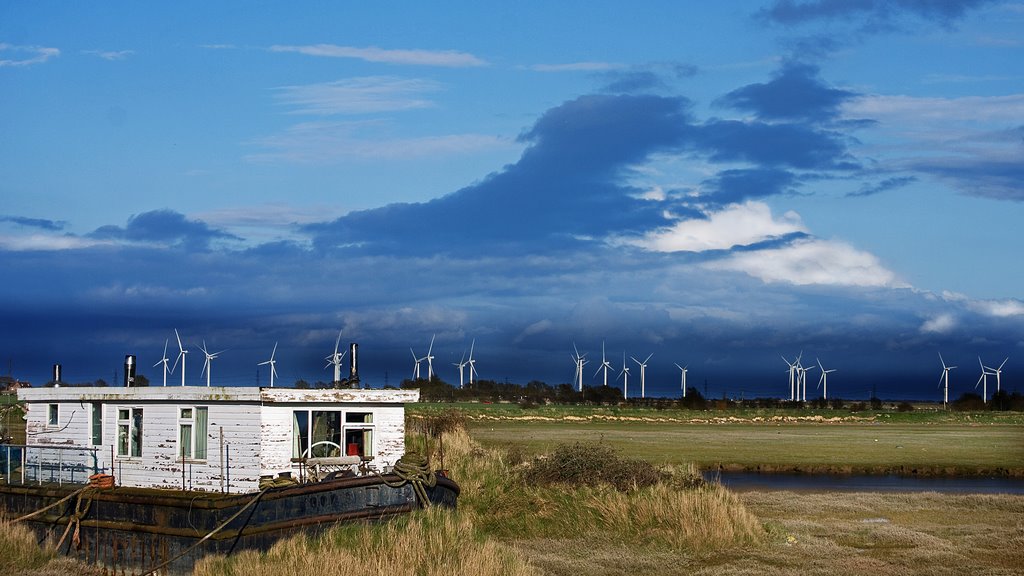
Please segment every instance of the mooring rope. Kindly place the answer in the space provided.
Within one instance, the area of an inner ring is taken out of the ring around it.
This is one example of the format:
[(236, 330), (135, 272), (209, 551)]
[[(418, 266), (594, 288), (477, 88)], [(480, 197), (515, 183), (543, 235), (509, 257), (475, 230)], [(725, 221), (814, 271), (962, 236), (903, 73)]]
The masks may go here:
[(163, 568), (188, 554), (208, 539), (220, 531), (237, 518), (244, 512), (259, 501), (266, 492), (273, 488), (269, 487), (262, 490), (244, 506), (219, 526), (191, 546), (174, 557), (166, 561), (139, 574), (138, 576), (147, 576)]
[(16, 523), (36, 516), (41, 514), (66, 502), (89, 489), (93, 487), (90, 486), (86, 486), (73, 492), (67, 496), (51, 504), (33, 512), (11, 520), (11, 523)]
[(81, 544), (80, 535), (81, 520), (85, 517), (91, 507), (93, 494), (99, 490), (94, 486), (88, 486), (87, 489), (81, 491), (75, 505), (75, 510), (68, 519), (68, 523), (62, 535), (55, 548), (60, 550), (72, 527), (74, 527), (74, 532), (71, 540), (76, 549), (80, 549)]
[(402, 480), (392, 483), (381, 475), (381, 479), (388, 487), (397, 488), (408, 483), (412, 485), (421, 507), (428, 508), (431, 504), (425, 489), (435, 487), (437, 480), (436, 475), (431, 471), (427, 458), (417, 453), (407, 453), (395, 463), (392, 473), (398, 476)]

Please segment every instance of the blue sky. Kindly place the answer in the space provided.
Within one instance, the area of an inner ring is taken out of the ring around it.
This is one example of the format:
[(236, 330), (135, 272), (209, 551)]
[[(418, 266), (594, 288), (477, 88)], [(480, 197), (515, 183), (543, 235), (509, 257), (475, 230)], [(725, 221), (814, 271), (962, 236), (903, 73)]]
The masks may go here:
[(164, 342), (177, 327), (191, 351), (186, 379), (201, 383), (198, 344), (225, 351), (214, 363), (214, 384), (252, 385), (275, 342), (281, 379), (329, 380), (323, 365), (340, 328), (343, 340), (360, 342), (362, 377), (373, 385), (395, 384), (412, 374), (411, 346), (421, 355), (435, 333), (435, 364), (446, 381), (459, 381), (455, 363), (474, 340), (481, 378), (557, 384), (573, 379), (572, 344), (588, 354), (587, 383), (595, 385), (602, 341), (618, 371), (624, 356), (652, 357), (646, 374), (649, 394), (677, 394), (680, 364), (689, 365), (688, 382), (716, 396), (789, 395), (784, 356), (822, 359), (833, 395), (938, 398), (939, 352), (958, 369), (951, 374), (953, 397), (975, 386), (979, 356), (992, 367), (1007, 357), (1002, 385), (1017, 389), (1024, 357), (1024, 271), (1018, 225), (1024, 218), (1024, 1), (763, 0), (759, 2), (521, 3), (504, 7), (448, 2), (444, 9), (415, 3), (181, 3), (157, 7), (135, 3), (9, 2), (0, 7), (0, 306), (2, 372), (41, 383), (59, 361), (69, 381), (109, 380), (129, 352), (155, 382)]

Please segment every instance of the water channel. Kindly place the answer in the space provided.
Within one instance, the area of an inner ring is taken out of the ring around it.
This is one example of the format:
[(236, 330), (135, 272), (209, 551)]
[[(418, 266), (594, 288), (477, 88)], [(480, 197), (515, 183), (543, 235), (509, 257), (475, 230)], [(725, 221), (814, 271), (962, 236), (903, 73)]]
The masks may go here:
[(1001, 477), (926, 477), (891, 475), (850, 475), (732, 472), (704, 471), (705, 480), (717, 481), (728, 488), (735, 491), (776, 490), (811, 491), (825, 492), (829, 491), (870, 492), (934, 492), (947, 493), (1024, 494), (1024, 479)]

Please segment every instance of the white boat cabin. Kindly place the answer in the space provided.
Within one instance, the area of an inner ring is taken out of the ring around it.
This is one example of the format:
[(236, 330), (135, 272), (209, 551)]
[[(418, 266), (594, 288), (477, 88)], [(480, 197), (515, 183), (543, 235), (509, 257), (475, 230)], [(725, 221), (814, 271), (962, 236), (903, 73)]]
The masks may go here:
[(418, 390), (306, 389), (235, 387), (156, 387), (110, 388), (57, 387), (20, 389), (17, 397), (26, 404), (27, 456), (23, 458), (24, 477), (45, 481), (79, 482), (96, 470), (114, 475), (117, 485), (230, 492), (258, 491), (261, 477), (305, 474), (310, 459), (385, 472), (404, 454), (404, 403), (418, 401)]

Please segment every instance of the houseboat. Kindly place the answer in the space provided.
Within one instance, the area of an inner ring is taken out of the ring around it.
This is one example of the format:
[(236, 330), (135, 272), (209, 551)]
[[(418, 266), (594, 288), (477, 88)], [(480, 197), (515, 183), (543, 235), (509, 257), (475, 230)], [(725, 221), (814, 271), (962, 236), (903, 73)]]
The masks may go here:
[(265, 546), (298, 530), (317, 530), (342, 521), (384, 518), (429, 505), (455, 506), (459, 486), (414, 455), (405, 453), (404, 404), (419, 400), (417, 390), (307, 389), (239, 387), (50, 387), (20, 389), (17, 396), (25, 409), (25, 444), (0, 446), (0, 501), (8, 519), (20, 518), (65, 553), (124, 573), (186, 573), (201, 555)]

